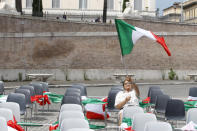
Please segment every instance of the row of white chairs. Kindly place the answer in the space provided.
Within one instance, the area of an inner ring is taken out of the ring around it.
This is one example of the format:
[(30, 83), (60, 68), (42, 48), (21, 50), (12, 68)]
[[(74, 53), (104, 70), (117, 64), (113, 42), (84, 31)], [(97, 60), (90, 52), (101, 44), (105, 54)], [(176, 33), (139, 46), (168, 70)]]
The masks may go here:
[(82, 107), (80, 106), (82, 105), (76, 104), (63, 104), (61, 107), (59, 117), (59, 127), (61, 131), (92, 131), (94, 130), (90, 129), (89, 124), (87, 120), (85, 120), (85, 118)]
[(155, 114), (148, 113), (144, 113), (144, 111), (141, 107), (135, 106), (128, 106), (123, 109), (123, 117), (127, 118), (131, 118), (132, 120), (132, 126), (133, 130), (138, 131), (159, 131), (157, 130), (164, 131), (172, 131), (172, 128), (170, 124), (166, 122), (161, 122), (157, 121), (157, 119), (155, 115)]

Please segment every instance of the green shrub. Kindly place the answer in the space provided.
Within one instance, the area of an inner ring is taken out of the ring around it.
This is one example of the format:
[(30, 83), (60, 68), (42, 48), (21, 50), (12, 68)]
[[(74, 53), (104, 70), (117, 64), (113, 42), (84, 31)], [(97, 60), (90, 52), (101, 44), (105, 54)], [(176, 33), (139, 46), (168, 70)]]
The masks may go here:
[(22, 75), (22, 73), (20, 71), (18, 74), (18, 80), (21, 81), (23, 80)]
[(85, 71), (84, 74), (84, 80), (90, 80), (87, 75)]
[(170, 80), (174, 80), (176, 76), (176, 74), (171, 67), (169, 74), (168, 72), (169, 78)]
[(4, 79), (3, 74), (1, 77), (1, 81), (5, 82), (4, 81)]

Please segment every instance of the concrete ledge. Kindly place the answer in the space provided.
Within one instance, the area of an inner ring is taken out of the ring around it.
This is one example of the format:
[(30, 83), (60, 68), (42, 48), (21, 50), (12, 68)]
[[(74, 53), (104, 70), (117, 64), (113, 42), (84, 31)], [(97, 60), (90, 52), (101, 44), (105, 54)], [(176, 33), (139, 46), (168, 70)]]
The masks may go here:
[[(67, 81), (75, 81), (94, 80), (115, 80), (115, 77), (112, 75), (117, 74), (126, 73), (124, 69), (0, 69), (0, 80), (15, 81), (19, 80), (19, 77), (22, 76), (22, 80), (26, 80), (26, 74), (37, 73), (37, 74), (40, 73), (44, 74), (45, 73), (49, 74), (53, 74), (53, 76), (49, 78), (49, 82), (50, 80)], [(169, 70), (135, 70), (127, 69), (127, 72), (130, 74), (134, 74), (135, 76), (134, 80), (157, 80), (168, 79), (168, 76)], [(197, 70), (174, 70), (176, 73), (178, 77), (178, 80), (189, 80), (188, 74), (197, 74)]]
[[(41, 33), (0, 33), (0, 38), (26, 38), (43, 37), (115, 37), (117, 36), (117, 32), (45, 32)], [(157, 35), (168, 36), (197, 36), (197, 32), (153, 32)]]
[[(73, 85), (73, 84), (80, 83), (84, 83), (82, 84), (88, 88), (93, 88), (106, 87), (110, 87), (120, 85), (122, 84), (117, 82), (111, 81), (111, 84), (108, 80), (107, 82), (105, 81), (101, 82), (103, 81), (90, 81), (92, 82), (88, 81), (89, 82), (85, 81), (82, 82), (81, 80), (80, 82), (74, 81), (69, 81), (69, 83), (67, 84), (55, 84), (49, 85), (49, 88), (67, 88)], [(154, 82), (152, 81), (148, 82), (146, 81), (142, 82), (144, 81), (136, 82), (136, 83), (138, 86), (143, 85), (196, 85), (197, 83), (197, 82), (189, 81), (184, 81), (178, 80), (180, 81), (174, 80), (176, 81), (172, 80), (162, 80), (158, 81), (154, 81)], [(16, 86), (16, 82), (13, 82), (13, 84), (9, 86), (5, 86), (6, 91), (7, 90), (16, 89), (14, 88), (19, 88), (20, 86), (17, 85), (26, 85), (28, 83), (21, 82), (17, 82), (17, 84)], [(29, 83), (31, 82), (30, 80)]]

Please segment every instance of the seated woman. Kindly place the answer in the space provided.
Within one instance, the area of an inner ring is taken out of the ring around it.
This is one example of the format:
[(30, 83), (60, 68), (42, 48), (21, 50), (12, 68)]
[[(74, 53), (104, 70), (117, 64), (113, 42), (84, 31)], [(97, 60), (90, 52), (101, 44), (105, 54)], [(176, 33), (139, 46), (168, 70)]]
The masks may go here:
[(133, 84), (131, 77), (126, 77), (123, 83), (124, 91), (120, 91), (116, 96), (115, 103), (115, 107), (118, 109), (120, 109), (119, 116), (119, 125), (121, 125), (122, 119), (122, 115), (123, 111), (122, 109), (126, 106), (132, 105), (135, 106), (139, 106), (139, 97), (140, 95), (138, 87), (134, 82)]

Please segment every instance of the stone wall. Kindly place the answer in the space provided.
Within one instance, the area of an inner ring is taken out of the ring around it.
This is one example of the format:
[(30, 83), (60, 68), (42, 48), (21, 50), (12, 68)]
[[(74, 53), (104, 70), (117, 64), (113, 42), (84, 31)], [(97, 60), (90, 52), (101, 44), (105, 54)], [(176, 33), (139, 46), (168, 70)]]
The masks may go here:
[[(115, 26), (110, 24), (81, 23), (65, 21), (52, 21), (33, 18), (26, 18), (10, 16), (0, 16), (1, 25), (0, 26), (0, 69), (57, 69), (61, 68), (78, 69), (120, 69), (124, 68), (121, 62), (121, 55), (118, 38), (117, 37)], [(155, 32), (158, 34), (164, 34), (166, 42), (172, 54), (169, 58), (161, 46), (155, 42), (146, 38), (140, 39), (133, 49), (132, 53), (124, 57), (126, 68), (130, 69), (149, 70), (161, 70), (173, 68), (179, 70), (197, 70), (197, 39), (196, 35), (197, 29), (197, 25), (191, 25), (171, 23), (154, 22), (150, 21), (132, 20), (125, 20), (131, 24)]]

